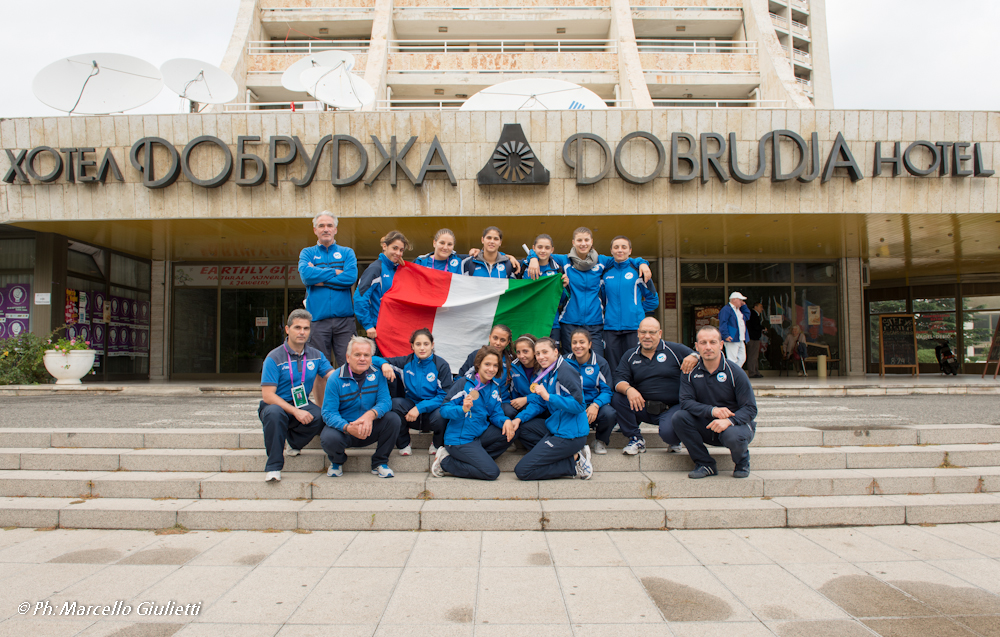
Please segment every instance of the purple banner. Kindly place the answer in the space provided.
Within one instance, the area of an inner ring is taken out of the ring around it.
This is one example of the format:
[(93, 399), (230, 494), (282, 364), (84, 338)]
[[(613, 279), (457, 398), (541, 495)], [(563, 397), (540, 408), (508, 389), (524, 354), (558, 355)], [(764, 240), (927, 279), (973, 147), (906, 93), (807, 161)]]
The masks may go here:
[(0, 338), (11, 338), (20, 336), (29, 331), (30, 326), (29, 322), (31, 298), (31, 284), (9, 284), (0, 288)]
[(136, 351), (140, 353), (149, 353), (149, 330), (144, 328), (140, 328), (135, 330), (137, 333), (137, 347)]
[(140, 301), (138, 306), (139, 310), (137, 324), (145, 326), (150, 325), (150, 301)]
[[(112, 325), (107, 328), (106, 336), (107, 340), (107, 349), (109, 356), (116, 356), (120, 350), (120, 327), (118, 326)], [(114, 304), (112, 304), (112, 312), (114, 309)]]
[(91, 348), (100, 351), (102, 351), (104, 347), (106, 326), (102, 323), (95, 322), (92, 326), (91, 333)]
[(104, 307), (106, 300), (106, 296), (104, 292), (93, 292), (93, 302), (90, 311), (92, 314), (92, 323), (104, 323)]
[(116, 296), (111, 296), (108, 302), (111, 304), (111, 314), (110, 318), (112, 323), (117, 323), (122, 322), (122, 300)]
[(125, 301), (129, 304), (128, 321), (132, 324), (139, 324), (140, 319), (139, 312), (139, 302), (135, 299)]

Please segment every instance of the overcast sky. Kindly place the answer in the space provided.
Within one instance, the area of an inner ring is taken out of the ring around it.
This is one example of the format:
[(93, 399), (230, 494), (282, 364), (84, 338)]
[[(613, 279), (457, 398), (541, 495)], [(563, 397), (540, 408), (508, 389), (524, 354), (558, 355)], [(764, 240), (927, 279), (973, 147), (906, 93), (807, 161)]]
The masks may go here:
[[(1000, 110), (1000, 86), (996, 65), (995, 31), (1000, 22), (1000, 2), (992, 0), (862, 0), (826, 0), (835, 107), (846, 109), (973, 110)], [(40, 69), (63, 56), (96, 51), (116, 52), (137, 56), (158, 66), (170, 58), (187, 57), (220, 64), (235, 23), (238, 0), (173, 0), (167, 3), (144, 0), (101, 0), (90, 2), (62, 0), (0, 0), (5, 30), (0, 42), (0, 59), (5, 60), (5, 85), (0, 91), (0, 117), (59, 115), (36, 99), (31, 91), (32, 79)], [(131, 113), (181, 113), (181, 100), (165, 87), (158, 98)]]

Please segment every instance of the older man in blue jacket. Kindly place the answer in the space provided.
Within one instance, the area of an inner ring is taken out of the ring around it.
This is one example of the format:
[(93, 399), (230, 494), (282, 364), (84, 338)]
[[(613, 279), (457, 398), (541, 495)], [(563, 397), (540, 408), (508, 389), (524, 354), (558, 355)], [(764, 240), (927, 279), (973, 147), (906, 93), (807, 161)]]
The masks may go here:
[(327, 474), (330, 478), (343, 476), (342, 464), (346, 461), (346, 448), (377, 445), (371, 461), (372, 473), (381, 478), (390, 478), (394, 475), (387, 462), (397, 437), (400, 424), (399, 416), (391, 410), (392, 404), (385, 377), (371, 365), (374, 342), (365, 337), (353, 336), (347, 344), (347, 363), (336, 370), (327, 383), (322, 413), (325, 426), (320, 435), (321, 445), (331, 461)]
[(719, 330), (712, 326), (704, 326), (696, 334), (696, 344), (701, 360), (691, 372), (681, 378), (680, 393), (680, 410), (673, 418), (674, 430), (687, 449), (696, 467), (689, 474), (689, 478), (696, 479), (717, 475), (716, 460), (707, 452), (706, 444), (729, 448), (734, 465), (733, 478), (747, 478), (750, 468), (748, 447), (755, 434), (757, 408), (751, 384), (744, 372), (721, 355), (722, 342)]
[(742, 367), (746, 359), (746, 344), (749, 339), (747, 324), (750, 318), (750, 311), (745, 302), (747, 297), (735, 291), (729, 296), (729, 304), (722, 308), (718, 316), (719, 324), (719, 330), (725, 348), (726, 358), (738, 367)]

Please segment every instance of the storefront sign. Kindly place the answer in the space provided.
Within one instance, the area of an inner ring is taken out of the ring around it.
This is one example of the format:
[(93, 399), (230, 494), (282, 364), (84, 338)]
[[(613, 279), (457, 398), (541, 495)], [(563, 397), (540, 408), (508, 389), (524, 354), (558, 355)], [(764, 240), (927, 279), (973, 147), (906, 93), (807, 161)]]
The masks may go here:
[(221, 287), (242, 287), (246, 286), (284, 288), (287, 275), (295, 283), (299, 283), (297, 267), (293, 265), (257, 265), (235, 266), (197, 265), (174, 267), (174, 282), (176, 287), (215, 287), (221, 283)]
[[(440, 141), (435, 136), (415, 176), (404, 160), (418, 138), (413, 136), (400, 146), (392, 135), (387, 148), (375, 134), (370, 137), (379, 155), (378, 165), (365, 177), (370, 157), (360, 140), (348, 135), (325, 135), (310, 153), (298, 136), (274, 135), (264, 140), (259, 136), (237, 136), (234, 153), (223, 139), (208, 135), (194, 138), (179, 151), (170, 141), (159, 137), (144, 137), (135, 142), (128, 153), (129, 162), (142, 176), (143, 185), (151, 189), (167, 188), (182, 174), (196, 186), (213, 189), (227, 183), (235, 172), (236, 186), (278, 185), (278, 166), (291, 166), (298, 160), (305, 170), (302, 178), (290, 180), (297, 188), (311, 185), (325, 151), (331, 158), (330, 184), (341, 189), (363, 181), (369, 187), (386, 171), (390, 185), (396, 186), (399, 174), (416, 186), (421, 186), (429, 173), (443, 173), (453, 187), (458, 184)], [(843, 135), (838, 133), (826, 157), (821, 157), (819, 135), (813, 132), (808, 140), (792, 130), (778, 129), (764, 134), (757, 143), (757, 160), (744, 173), (737, 161), (741, 149), (736, 134), (672, 132), (668, 149), (654, 134), (640, 130), (628, 134), (612, 149), (603, 138), (587, 131), (572, 134), (563, 144), (562, 159), (576, 174), (577, 185), (591, 185), (605, 178), (613, 168), (622, 179), (634, 184), (650, 183), (666, 169), (671, 183), (699, 180), (704, 184), (713, 179), (750, 184), (762, 178), (771, 155), (771, 181), (828, 182), (839, 167), (855, 182), (864, 179), (861, 167)], [(990, 177), (995, 172), (985, 165), (981, 144), (972, 142), (916, 140), (903, 148), (901, 142), (875, 142), (873, 178), (887, 172), (894, 178), (905, 172), (913, 176)], [(55, 148), (40, 146), (29, 149), (4, 149), (11, 165), (2, 179), (7, 183), (53, 183), (61, 177), (68, 183), (105, 183), (109, 175), (121, 182), (124, 178), (109, 148), (98, 165), (96, 148)], [(519, 124), (506, 124), (490, 160), (477, 177), (479, 185), (548, 183), (548, 173), (535, 156)], [(621, 158), (632, 142), (651, 145), (658, 157), (654, 168), (646, 175), (633, 175)], [(190, 159), (194, 149), (204, 144), (222, 157), (222, 167), (216, 175), (194, 174)], [(581, 168), (584, 144), (594, 144), (604, 153), (600, 171), (588, 176)], [(350, 147), (358, 157), (358, 168), (353, 175), (341, 175), (340, 147)], [(794, 148), (791, 165), (785, 165), (779, 148), (783, 141)], [(154, 148), (164, 149), (169, 158), (165, 166), (154, 164)], [(49, 157), (48, 172), (40, 173), (43, 157)], [(267, 146), (256, 153), (249, 152), (250, 145)]]

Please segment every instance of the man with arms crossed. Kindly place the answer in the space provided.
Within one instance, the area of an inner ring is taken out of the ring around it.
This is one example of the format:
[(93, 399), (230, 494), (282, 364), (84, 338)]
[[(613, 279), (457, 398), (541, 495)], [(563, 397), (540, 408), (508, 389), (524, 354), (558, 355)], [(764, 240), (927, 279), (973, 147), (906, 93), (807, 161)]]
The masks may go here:
[(748, 447), (755, 433), (757, 408), (751, 384), (742, 369), (721, 354), (723, 343), (719, 330), (713, 326), (704, 326), (697, 332), (696, 345), (702, 359), (690, 373), (681, 378), (680, 395), (680, 410), (673, 418), (674, 429), (683, 442), (695, 464), (695, 469), (689, 473), (689, 478), (696, 479), (717, 475), (716, 460), (707, 452), (706, 444), (729, 448), (735, 466), (733, 478), (748, 478), (750, 468)]
[[(307, 345), (310, 335), (311, 315), (306, 310), (296, 309), (289, 314), (285, 325), (286, 341), (267, 355), (263, 366), (261, 384), (262, 397), (258, 412), (262, 424), (268, 458), (265, 468), (267, 482), (279, 482), (284, 462), (283, 452), (288, 441), (288, 456), (296, 456), (322, 429), (324, 424), (321, 413), (322, 401), (327, 380), (333, 372), (333, 368), (321, 351)], [(307, 400), (315, 384), (319, 405)]]
[(679, 400), (680, 376), (696, 367), (697, 355), (684, 345), (662, 341), (662, 330), (658, 321), (650, 317), (640, 321), (638, 332), (639, 346), (624, 355), (614, 374), (614, 391), (611, 404), (615, 410), (621, 431), (629, 440), (622, 452), (628, 456), (646, 452), (645, 442), (640, 431), (639, 422), (657, 423), (660, 435), (673, 452), (680, 451), (680, 441), (675, 435), (671, 422)]
[(313, 228), (318, 240), (316, 245), (304, 249), (300, 252), (298, 268), (301, 280), (306, 287), (306, 307), (313, 316), (312, 331), (310, 345), (323, 352), (329, 360), (335, 360), (338, 366), (344, 364), (347, 343), (356, 330), (351, 288), (356, 283), (358, 274), (356, 255), (351, 248), (338, 245), (334, 242), (339, 221), (329, 211), (323, 211), (313, 218)]

